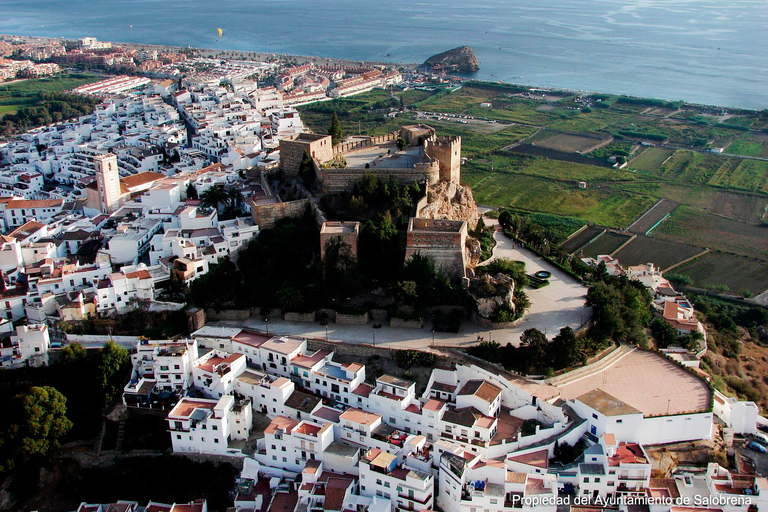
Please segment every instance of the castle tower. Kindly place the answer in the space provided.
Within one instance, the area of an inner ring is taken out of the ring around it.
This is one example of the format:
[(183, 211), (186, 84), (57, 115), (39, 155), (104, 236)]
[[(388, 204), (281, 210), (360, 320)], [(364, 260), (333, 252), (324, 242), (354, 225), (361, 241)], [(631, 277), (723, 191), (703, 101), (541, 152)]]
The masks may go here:
[(121, 188), (116, 155), (110, 153), (94, 156), (94, 160), (96, 167), (96, 180), (100, 206), (100, 210), (105, 213), (111, 213), (117, 209), (120, 205), (121, 195)]
[(457, 136), (451, 137), (436, 137), (426, 142), (426, 150), (429, 156), (439, 161), (440, 181), (448, 181), (455, 184), (460, 184), (461, 150), (461, 137)]

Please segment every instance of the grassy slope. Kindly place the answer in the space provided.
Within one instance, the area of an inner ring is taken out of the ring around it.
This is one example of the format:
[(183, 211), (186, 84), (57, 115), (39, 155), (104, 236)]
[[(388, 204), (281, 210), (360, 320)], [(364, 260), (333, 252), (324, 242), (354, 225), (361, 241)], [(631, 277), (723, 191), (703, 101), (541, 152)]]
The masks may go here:
[(39, 93), (44, 92), (59, 92), (66, 91), (85, 84), (97, 81), (102, 77), (88, 74), (71, 74), (48, 78), (33, 79), (7, 84), (0, 84), (0, 116), (14, 113), (23, 107), (31, 106), (39, 101)]

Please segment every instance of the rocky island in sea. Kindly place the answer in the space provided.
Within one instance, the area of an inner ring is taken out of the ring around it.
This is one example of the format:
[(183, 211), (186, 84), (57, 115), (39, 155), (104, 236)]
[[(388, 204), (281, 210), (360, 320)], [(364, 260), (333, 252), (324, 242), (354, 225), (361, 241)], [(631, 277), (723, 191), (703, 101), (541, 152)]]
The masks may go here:
[(424, 65), (447, 72), (457, 72), (461, 73), (474, 72), (479, 71), (479, 63), (471, 47), (469, 46), (461, 46), (433, 56), (429, 58), (425, 61)]

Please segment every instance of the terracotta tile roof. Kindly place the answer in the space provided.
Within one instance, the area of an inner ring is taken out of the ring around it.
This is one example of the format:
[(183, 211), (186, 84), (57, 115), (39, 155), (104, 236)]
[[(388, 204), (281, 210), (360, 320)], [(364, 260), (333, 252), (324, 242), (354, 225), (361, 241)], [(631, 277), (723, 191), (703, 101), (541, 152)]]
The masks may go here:
[(120, 184), (130, 189), (165, 178), (165, 175), (151, 171), (140, 173), (120, 179)]
[(423, 407), (423, 409), (435, 411), (437, 411), (444, 407), (445, 403), (443, 401), (435, 399), (429, 399), (431, 400), (427, 401)]
[(466, 395), (474, 395), (489, 403), (491, 403), (502, 393), (500, 388), (483, 380), (469, 380), (458, 393), (459, 396)]
[(298, 421), (284, 416), (277, 416), (268, 426), (264, 431), (267, 434), (274, 434), (279, 428), (285, 432), (290, 433), (295, 426), (299, 423)]
[(368, 412), (358, 409), (354, 408), (350, 408), (345, 411), (340, 415), (340, 419), (346, 420), (360, 424), (366, 425), (370, 425), (377, 421), (377, 420), (381, 419), (381, 416), (377, 414)]
[(545, 449), (517, 456), (513, 455), (507, 457), (509, 461), (515, 462), (545, 469), (548, 469), (548, 451)]
[(63, 199), (34, 200), (16, 199), (8, 202), (6, 208), (6, 209), (39, 208), (49, 208), (63, 205), (64, 201)]

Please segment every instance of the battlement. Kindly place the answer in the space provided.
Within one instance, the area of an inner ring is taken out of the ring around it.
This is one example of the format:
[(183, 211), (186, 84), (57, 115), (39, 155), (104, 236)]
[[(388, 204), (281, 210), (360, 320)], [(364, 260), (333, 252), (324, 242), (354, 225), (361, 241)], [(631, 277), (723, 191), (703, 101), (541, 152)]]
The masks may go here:
[(461, 136), (434, 136), (425, 141), (425, 150), (429, 156), (439, 161), (440, 165), (440, 180), (447, 181), (457, 184), (461, 183), (460, 182), (461, 152)]
[(465, 277), (466, 261), (464, 249), (468, 232), (468, 225), (466, 221), (442, 219), (411, 218), (408, 225), (405, 261), (418, 254), (432, 258), (436, 267), (440, 268), (447, 276), (458, 277)]

